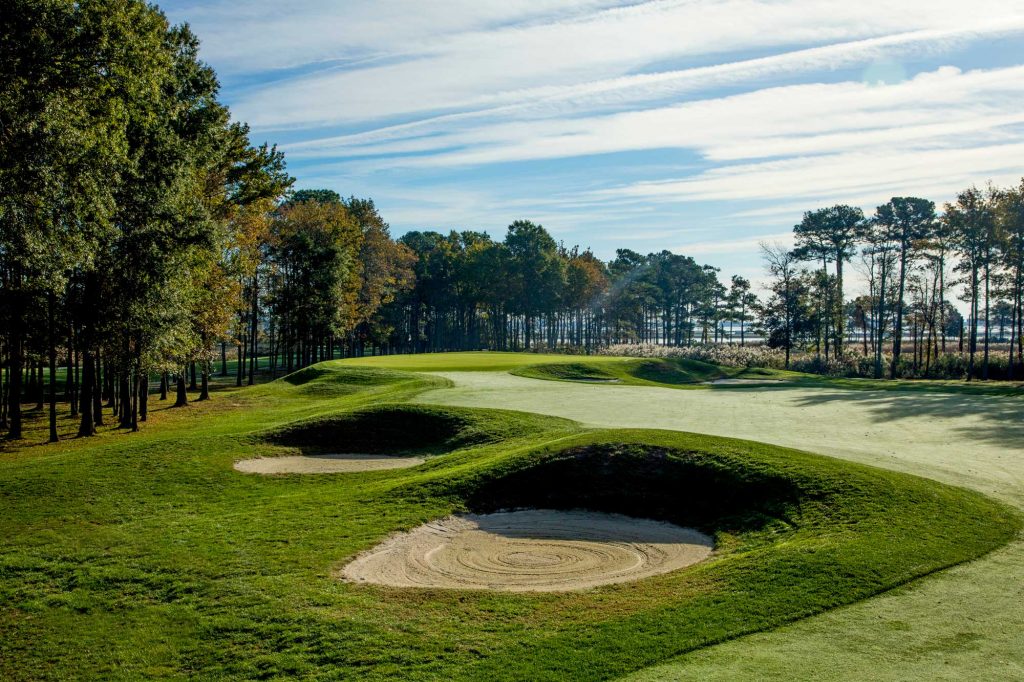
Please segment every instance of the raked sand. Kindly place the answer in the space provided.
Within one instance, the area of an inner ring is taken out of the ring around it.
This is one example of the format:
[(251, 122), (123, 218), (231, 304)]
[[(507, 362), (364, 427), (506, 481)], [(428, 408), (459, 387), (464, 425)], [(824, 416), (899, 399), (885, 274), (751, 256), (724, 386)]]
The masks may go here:
[(340, 576), (351, 582), (407, 587), (550, 592), (580, 590), (608, 584), (626, 582), (678, 570), (708, 558), (714, 546), (711, 538), (697, 531), (667, 523), (612, 514), (579, 511), (523, 510), (489, 514), (450, 516), (391, 537), (346, 565)]
[(341, 454), (307, 455), (253, 458), (235, 462), (234, 468), (241, 472), (269, 475), (294, 473), (311, 474), (364, 472), (412, 467), (423, 463), (425, 459), (418, 457), (402, 457), (382, 455), (345, 453)]

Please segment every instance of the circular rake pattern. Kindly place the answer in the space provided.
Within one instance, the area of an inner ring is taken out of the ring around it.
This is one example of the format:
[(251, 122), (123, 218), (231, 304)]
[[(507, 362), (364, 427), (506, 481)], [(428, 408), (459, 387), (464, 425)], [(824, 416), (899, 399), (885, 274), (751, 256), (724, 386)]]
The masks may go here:
[(666, 523), (611, 514), (577, 511), (527, 510), (491, 514), (451, 516), (394, 536), (345, 566), (341, 576), (348, 581), (404, 587), (483, 589), (510, 591), (568, 591), (633, 580), (677, 570), (707, 558), (714, 546), (711, 538), (696, 531)]

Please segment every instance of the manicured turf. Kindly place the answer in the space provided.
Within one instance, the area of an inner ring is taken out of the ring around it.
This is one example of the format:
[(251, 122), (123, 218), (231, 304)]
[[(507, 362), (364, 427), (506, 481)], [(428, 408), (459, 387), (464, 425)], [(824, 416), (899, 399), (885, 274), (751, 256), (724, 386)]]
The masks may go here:
[[(0, 457), (0, 515), (7, 527), (0, 543), (0, 677), (14, 679), (81, 677), (323, 677), (485, 679), (602, 679), (636, 670), (686, 651), (845, 604), (988, 551), (1013, 538), (1020, 521), (1007, 507), (976, 493), (909, 476), (763, 444), (663, 431), (585, 429), (562, 419), (505, 411), (408, 405), (404, 401), (450, 385), (446, 379), (359, 366), (384, 362), (332, 363), (257, 389), (221, 391), (207, 404), (180, 410), (157, 410), (143, 433), (129, 435), (107, 430), (97, 439), (7, 450)], [(333, 574), (350, 557), (389, 534), (457, 510), (522, 504), (618, 511), (690, 524), (715, 534), (720, 549), (713, 560), (675, 574), (581, 593), (535, 595), (388, 589), (342, 584)], [(385, 430), (390, 419), (400, 431), (387, 446), (396, 452), (424, 448), (436, 456), (415, 469), (343, 475), (261, 477), (232, 471), (233, 460), (324, 446), (325, 440), (349, 440)], [(438, 368), (464, 362), (487, 366), (516, 364), (512, 358), (471, 354), (431, 360)], [(574, 391), (649, 390), (532, 382), (503, 374), (490, 374), (534, 386), (563, 386)]]
[[(456, 387), (425, 393), (416, 400), (440, 404), (499, 407), (555, 415), (609, 428), (661, 428), (740, 437), (807, 450), (921, 475), (981, 491), (1024, 510), (1024, 403), (1019, 398), (930, 391), (877, 391), (798, 386), (734, 390), (684, 390), (532, 380), (497, 373), (450, 373)], [(667, 680), (802, 679), (846, 680), (969, 679), (1024, 679), (1024, 569), (1024, 536), (986, 557), (878, 597), (791, 625), (686, 655), (677, 663), (638, 674), (637, 679)]]
[(488, 371), (504, 371), (532, 365), (545, 364), (576, 363), (584, 360), (590, 364), (605, 365), (627, 361), (628, 358), (605, 356), (581, 356), (550, 354), (479, 351), (469, 352), (379, 356), (348, 359), (343, 362), (348, 366), (377, 367), (413, 372)]
[(667, 386), (683, 388), (707, 388), (706, 382), (738, 375), (740, 371), (727, 369), (699, 361), (680, 359), (631, 359), (614, 363), (595, 361), (591, 358), (577, 358), (574, 362), (546, 363), (521, 367), (512, 370), (512, 374), (530, 378), (569, 381), (617, 383), (644, 386)]
[[(955, 393), (970, 395), (1024, 396), (1024, 384), (1017, 382), (946, 381), (924, 380), (879, 380), (860, 378), (831, 377), (792, 371), (761, 368), (724, 367), (689, 359), (627, 359), (610, 365), (603, 356), (578, 357), (562, 356), (558, 362), (549, 362), (549, 358), (560, 356), (536, 356), (543, 359), (537, 364), (497, 369), (510, 369), (514, 375), (538, 379), (595, 383), (613, 383), (640, 386), (655, 386), (688, 389), (708, 389), (725, 390), (760, 389), (772, 387), (836, 388), (873, 391)], [(742, 383), (712, 383), (722, 379), (740, 379)], [(446, 368), (433, 371), (452, 371)]]

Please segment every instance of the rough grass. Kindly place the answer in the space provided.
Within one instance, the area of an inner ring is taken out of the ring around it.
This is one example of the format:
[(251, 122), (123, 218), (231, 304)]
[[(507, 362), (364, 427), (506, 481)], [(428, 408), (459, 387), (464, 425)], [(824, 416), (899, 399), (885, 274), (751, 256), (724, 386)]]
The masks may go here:
[[(201, 678), (603, 679), (642, 668), (678, 654), (854, 601), (996, 548), (1015, 534), (1020, 520), (1008, 508), (976, 493), (897, 473), (757, 443), (662, 431), (585, 430), (566, 420), (514, 412), (394, 405), (447, 382), (436, 378), (328, 364), (308, 376), (241, 391), (220, 391), (208, 405), (156, 412), (143, 433), (129, 435), (107, 430), (98, 438), (37, 447), (7, 446), (0, 456), (0, 629), (0, 679), (185, 677)], [(580, 593), (534, 595), (430, 590), (400, 590), (349, 585), (333, 578), (339, 565), (389, 534), (457, 510), (540, 503), (617, 510), (694, 524), (715, 533), (719, 550), (712, 561), (674, 574)], [(373, 473), (265, 478), (239, 475), (230, 468), (234, 460), (281, 449), (265, 437), (316, 423), (331, 428), (346, 420), (393, 419), (396, 431), (412, 413), (448, 424), (439, 443), (459, 448), (418, 468)], [(341, 384), (345, 390), (305, 391), (311, 383)]]

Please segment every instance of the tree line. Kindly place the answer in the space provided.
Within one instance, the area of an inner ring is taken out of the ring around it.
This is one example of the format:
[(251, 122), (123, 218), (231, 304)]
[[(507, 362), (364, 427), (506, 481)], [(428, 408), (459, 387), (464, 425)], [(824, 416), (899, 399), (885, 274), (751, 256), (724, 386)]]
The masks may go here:
[[(795, 229), (795, 249), (765, 248), (771, 279), (768, 298), (759, 301), (749, 281), (736, 275), (724, 284), (717, 269), (668, 250), (645, 254), (622, 248), (606, 263), (587, 250), (559, 243), (541, 225), (515, 220), (500, 240), (478, 231), (410, 231), (396, 240), (371, 199), (344, 197), (329, 189), (295, 191), (280, 150), (251, 141), (247, 125), (234, 121), (218, 96), (216, 73), (198, 58), (198, 42), (187, 26), (173, 26), (155, 6), (133, 0), (11, 2), (0, 15), (0, 248), (0, 420), (12, 438), (22, 437), (22, 403), (48, 404), (50, 439), (56, 441), (58, 398), (78, 421), (78, 435), (89, 436), (108, 419), (131, 431), (146, 420), (151, 392), (179, 406), (208, 398), (212, 375), (234, 373), (235, 384), (253, 383), (261, 370), (277, 375), (337, 356), (477, 349), (520, 350), (561, 348), (590, 351), (613, 344), (644, 343), (668, 346), (745, 342), (752, 333), (774, 348), (816, 354), (826, 364), (857, 354), (873, 357), (875, 376), (903, 372), (904, 339), (912, 340), (913, 370), (929, 370), (966, 325), (947, 297), (956, 283), (966, 292), (969, 375), (988, 378), (992, 316), (1010, 330), (1010, 376), (1021, 363), (1024, 242), (1024, 188), (965, 190), (938, 215), (932, 202), (912, 197), (893, 198), (867, 219), (857, 207), (837, 206), (807, 212)], [(869, 292), (847, 300), (843, 281), (851, 263), (866, 276)], [(850, 348), (849, 335), (859, 330), (861, 348)], [(980, 370), (974, 365), (982, 327)]]
[[(848, 350), (843, 345), (851, 329), (859, 332), (862, 347), (852, 349), (872, 359), (874, 377), (929, 376), (946, 353), (950, 336), (967, 358), (966, 378), (990, 378), (993, 329), (999, 329), (998, 340), (1008, 345), (1006, 378), (1016, 378), (1024, 360), (1024, 179), (1018, 187), (971, 187), (962, 191), (938, 213), (932, 201), (916, 197), (894, 197), (866, 217), (859, 208), (843, 205), (808, 211), (794, 228), (795, 249), (763, 244), (764, 257), (772, 279), (769, 298), (758, 308), (769, 345), (785, 349), (788, 358), (790, 350), (811, 347), (826, 359), (839, 360)], [(844, 266), (854, 261), (867, 281), (868, 292), (849, 300), (844, 297)], [(966, 321), (950, 300), (951, 292), (968, 306)], [(904, 343), (911, 342), (911, 358), (906, 359)]]
[(120, 426), (133, 429), (146, 419), (149, 374), (177, 371), (179, 401), (184, 393), (184, 364), (199, 357), (222, 336), (227, 318), (224, 302), (236, 297), (238, 273), (244, 271), (242, 224), (271, 209), (291, 184), (280, 152), (268, 145), (252, 145), (247, 125), (233, 121), (219, 98), (216, 74), (198, 59), (198, 41), (187, 26), (172, 26), (158, 9), (141, 1), (8, 2), (0, 16), (0, 280), (2, 295), (4, 378), (2, 415), (12, 438), (22, 436), (21, 399), (30, 391), (43, 403), (43, 366), (49, 369), (50, 441), (56, 440), (57, 363), (67, 365), (66, 397), (80, 421), (79, 435), (90, 436), (103, 421), (105, 400)]

